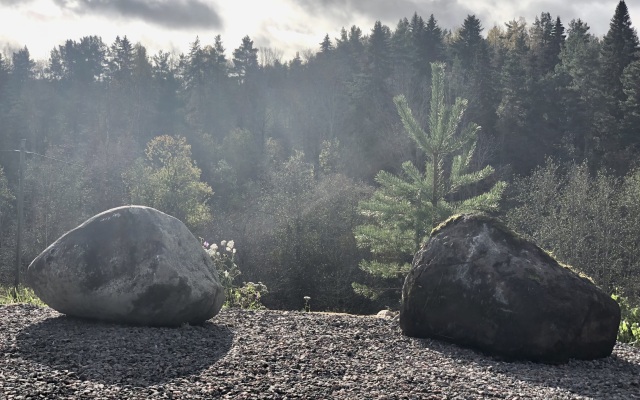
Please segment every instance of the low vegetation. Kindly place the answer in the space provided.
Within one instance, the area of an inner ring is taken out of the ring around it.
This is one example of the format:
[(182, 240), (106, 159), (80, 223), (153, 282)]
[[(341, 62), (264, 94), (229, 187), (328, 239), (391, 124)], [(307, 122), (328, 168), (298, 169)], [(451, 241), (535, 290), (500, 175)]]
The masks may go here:
[(0, 305), (23, 303), (29, 304), (42, 307), (47, 305), (39, 299), (31, 288), (20, 286), (17, 291), (14, 287), (0, 286)]
[(629, 304), (629, 300), (617, 294), (613, 294), (612, 298), (617, 301), (621, 309), (621, 320), (618, 335), (618, 341), (629, 344), (635, 347), (640, 347), (640, 307), (635, 307)]
[(220, 245), (202, 240), (202, 245), (213, 261), (217, 269), (220, 281), (224, 289), (225, 295), (225, 302), (223, 306), (228, 308), (257, 309), (264, 309), (265, 307), (262, 303), (262, 298), (268, 291), (267, 287), (261, 282), (256, 283), (250, 282), (244, 282), (240, 285), (237, 284), (237, 278), (242, 274), (235, 261), (237, 251), (234, 240), (221, 240)]

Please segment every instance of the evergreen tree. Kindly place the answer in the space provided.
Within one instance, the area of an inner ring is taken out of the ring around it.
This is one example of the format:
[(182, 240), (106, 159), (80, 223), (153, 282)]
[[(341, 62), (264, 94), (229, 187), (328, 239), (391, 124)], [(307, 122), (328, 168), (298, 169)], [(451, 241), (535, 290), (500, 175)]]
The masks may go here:
[(221, 73), (226, 76), (227, 70), (227, 61), (225, 53), (225, 49), (222, 40), (221, 35), (216, 35), (214, 39), (214, 46), (213, 48), (215, 56), (215, 63), (219, 68)]
[(259, 49), (253, 47), (254, 43), (249, 36), (245, 36), (242, 40), (241, 46), (233, 51), (233, 67), (231, 71), (232, 76), (236, 78), (240, 86), (236, 88), (235, 106), (238, 111), (235, 116), (236, 117), (235, 126), (242, 129), (246, 129), (255, 135), (256, 142), (261, 148), (264, 144), (266, 139), (266, 130), (267, 106), (265, 98), (266, 93), (266, 89), (263, 70), (259, 66), (257, 54)]
[(205, 60), (199, 37), (196, 37), (195, 41), (190, 46), (189, 52), (186, 59), (185, 58), (186, 63), (184, 66), (184, 78), (187, 90), (192, 89), (196, 89), (202, 85), (204, 81)]
[(409, 22), (407, 18), (402, 18), (398, 23), (392, 34), (390, 41), (390, 49), (393, 61), (392, 65), (391, 86), (394, 93), (408, 93), (413, 89), (411, 84), (412, 74), (412, 51), (411, 36)]
[(413, 52), (414, 56), (413, 63), (414, 68), (419, 76), (426, 76), (428, 69), (428, 62), (427, 62), (429, 55), (427, 52), (427, 48), (424, 42), (426, 38), (425, 29), (425, 23), (422, 17), (415, 12), (411, 19), (409, 27), (411, 34), (411, 39), (413, 47)]
[[(363, 260), (360, 265), (364, 271), (375, 276), (390, 279), (398, 279), (408, 272), (411, 260), (435, 225), (455, 213), (459, 212), (496, 210), (506, 184), (499, 181), (487, 192), (461, 200), (454, 200), (463, 188), (479, 183), (493, 174), (494, 170), (490, 165), (478, 171), (469, 171), (479, 126), (473, 123), (461, 125), (467, 106), (467, 101), (458, 97), (453, 105), (448, 105), (445, 100), (445, 64), (432, 63), (432, 89), (431, 108), (427, 132), (423, 129), (414, 117), (404, 96), (399, 96), (394, 99), (406, 132), (424, 153), (426, 160), (424, 172), (409, 161), (402, 164), (403, 175), (396, 175), (381, 170), (376, 177), (376, 181), (380, 186), (369, 200), (361, 202), (359, 206), (361, 213), (371, 221), (354, 229), (358, 246), (370, 249), (374, 260)], [(354, 282), (354, 289), (365, 296), (376, 297), (381, 291)]]
[(222, 42), (221, 36), (217, 35), (214, 40), (214, 46), (206, 46), (204, 50), (205, 62), (205, 85), (209, 108), (204, 110), (206, 117), (204, 124), (208, 127), (210, 133), (221, 136), (232, 128), (232, 126), (229, 116), (231, 113), (230, 105), (227, 98), (231, 96), (231, 87), (229, 77), (229, 73), (228, 62), (225, 53), (225, 49)]
[(152, 106), (154, 99), (152, 95), (152, 86), (153, 82), (152, 75), (152, 67), (145, 47), (138, 43), (134, 47), (134, 54), (132, 70), (132, 83), (131, 87), (132, 105), (130, 112), (131, 118), (131, 132), (137, 136), (144, 142), (152, 139), (154, 130), (152, 126), (153, 122), (153, 118), (148, 111)]
[(469, 120), (474, 121), (484, 127), (485, 131), (493, 131), (496, 122), (495, 110), (499, 101), (496, 94), (490, 60), (489, 48), (481, 33), (483, 29), (479, 20), (473, 15), (469, 15), (465, 20), (463, 25), (454, 38), (451, 47), (453, 55), (453, 68), (457, 84), (455, 93), (469, 101), (467, 116)]
[(338, 57), (342, 64), (342, 68), (344, 68), (344, 73), (349, 75), (360, 74), (365, 63), (364, 57), (365, 51), (365, 46), (363, 41), (362, 30), (354, 24), (348, 31), (344, 27), (341, 31), (341, 37), (335, 42), (337, 43), (336, 48)]
[[(617, 6), (613, 17), (610, 23), (610, 28), (603, 41), (601, 60), (602, 65), (601, 70), (603, 86), (606, 94), (613, 101), (612, 106), (616, 107), (619, 101), (624, 101), (625, 97), (622, 86), (621, 78), (625, 68), (639, 57), (638, 51), (640, 50), (638, 37), (634, 28), (632, 28), (628, 9), (624, 0), (621, 0)], [(621, 117), (620, 111), (614, 111), (613, 115), (617, 117)]]
[(557, 65), (559, 61), (559, 55), (564, 45), (566, 37), (564, 25), (562, 23), (560, 17), (557, 17), (553, 28), (551, 34), (552, 36), (551, 40), (551, 44), (548, 48), (549, 50), (547, 53), (547, 59), (550, 60), (549, 65)]
[(100, 37), (94, 36), (87, 36), (82, 38), (79, 42), (68, 40), (57, 48), (51, 51), (48, 70), (53, 80), (63, 80), (69, 82), (87, 84), (95, 81), (101, 78), (104, 72), (106, 64), (106, 46)]
[(177, 67), (175, 61), (168, 52), (160, 51), (151, 58), (152, 66), (153, 89), (155, 94), (155, 102), (153, 109), (154, 119), (157, 123), (155, 131), (167, 130), (168, 131), (174, 131), (179, 119), (179, 109), (181, 105), (179, 100), (178, 93), (180, 86), (180, 82), (177, 77)]
[[(425, 90), (429, 90), (431, 83), (431, 72), (430, 63), (444, 60), (444, 39), (442, 29), (439, 27), (435, 18), (432, 14), (426, 23), (417, 13), (414, 13), (409, 25), (411, 36), (414, 74), (412, 80), (412, 93), (409, 94), (409, 99), (415, 104), (419, 99), (424, 98), (423, 94)], [(421, 109), (428, 109), (428, 104), (421, 104)]]
[(605, 165), (616, 170), (619, 174), (624, 174), (635, 157), (626, 144), (638, 140), (633, 138), (634, 132), (625, 130), (623, 105), (627, 98), (625, 94), (622, 81), (623, 73), (626, 67), (639, 58), (639, 42), (636, 30), (632, 28), (627, 6), (624, 1), (620, 1), (616, 8), (615, 13), (611, 21), (609, 30), (603, 40), (601, 56), (601, 88), (606, 106), (601, 118), (596, 121), (598, 128), (599, 152)]
[(428, 63), (444, 60), (444, 34), (433, 14), (431, 14), (425, 26), (424, 33), (425, 37), (424, 40), (424, 44), (426, 47), (426, 52), (428, 55)]
[(30, 58), (30, 53), (26, 46), (24, 48), (17, 51), (12, 54), (12, 71), (13, 79), (21, 82), (25, 82), (30, 79), (34, 77), (34, 73), (35, 63), (31, 57)]
[(357, 53), (361, 53), (364, 49), (363, 37), (361, 29), (354, 24), (350, 29), (348, 35), (348, 41), (351, 50)]
[(557, 92), (561, 83), (557, 81), (554, 72), (556, 67), (560, 60), (559, 55), (564, 42), (564, 28), (559, 18), (554, 21), (549, 13), (542, 13), (535, 21), (530, 30), (529, 72), (530, 90), (531, 99), (527, 125), (527, 129), (532, 133), (532, 140), (536, 142), (539, 148), (532, 161), (536, 165), (544, 161), (544, 157), (556, 155), (561, 147), (562, 137), (562, 128), (564, 121), (563, 105), (561, 99)]
[(233, 74), (237, 77), (240, 82), (243, 82), (248, 76), (257, 71), (259, 67), (257, 55), (258, 49), (253, 47), (253, 42), (248, 35), (242, 38), (241, 46), (233, 51)]
[(185, 113), (185, 120), (194, 132), (200, 132), (204, 129), (206, 113), (210, 111), (209, 103), (207, 103), (205, 86), (207, 83), (205, 78), (206, 70), (206, 65), (205, 55), (199, 37), (196, 37), (195, 41), (191, 43), (188, 55), (181, 58), (181, 70), (183, 75), (184, 85), (181, 94), (184, 101)]
[[(0, 96), (0, 102), (6, 105), (3, 115), (6, 119), (2, 122), (2, 138), (5, 142), (5, 149), (17, 146), (22, 138), (27, 138), (30, 145), (41, 142), (45, 139), (34, 129), (38, 111), (34, 103), (38, 100), (37, 83), (35, 75), (35, 63), (31, 56), (26, 46), (12, 53), (12, 61), (5, 89)], [(14, 157), (10, 157), (8, 163), (5, 164), (7, 175), (11, 176), (17, 164)]]
[(529, 55), (532, 71), (532, 76), (537, 79), (554, 70), (555, 65), (559, 62), (558, 56), (562, 46), (564, 29), (559, 19), (554, 22), (549, 12), (543, 12), (538, 18), (537, 16), (529, 32), (530, 42), (530, 51)]
[(477, 53), (480, 52), (485, 44), (481, 33), (483, 29), (480, 20), (474, 15), (469, 15), (464, 21), (462, 26), (453, 40), (451, 47), (455, 58), (456, 58), (461, 62), (464, 67), (468, 68), (476, 62), (474, 62), (477, 58)]
[(340, 31), (340, 37), (336, 39), (336, 49), (343, 50), (341, 51), (346, 51), (347, 46), (348, 42), (348, 35), (347, 31), (343, 26)]
[[(94, 130), (97, 123), (104, 115), (104, 108), (105, 90), (103, 82), (107, 68), (107, 46), (103, 43), (101, 38), (96, 36), (85, 36), (78, 41), (70, 40), (52, 50), (48, 65), (46, 69), (47, 77), (58, 90), (58, 94), (63, 94), (65, 101), (58, 102), (60, 116), (59, 120), (67, 126), (66, 131), (69, 140), (77, 141), (84, 132)], [(86, 101), (89, 97), (93, 101)]]
[(118, 36), (117, 36), (109, 51), (109, 73), (112, 80), (119, 83), (125, 83), (130, 79), (133, 72), (134, 65), (135, 51), (133, 45), (125, 35), (122, 39)]
[(598, 82), (600, 44), (597, 38), (588, 32), (590, 27), (580, 19), (570, 21), (566, 42), (560, 54), (560, 63), (556, 69), (556, 80), (558, 84), (558, 92), (562, 106), (561, 110), (564, 115), (565, 122), (562, 128), (564, 149), (570, 158), (580, 161), (587, 159), (594, 161), (592, 156), (595, 147), (596, 125), (595, 120), (602, 111), (601, 93), (593, 82)]
[(373, 29), (369, 37), (367, 49), (368, 59), (367, 67), (371, 74), (375, 85), (380, 86), (389, 75), (391, 71), (391, 61), (390, 44), (391, 34), (389, 29), (387, 26), (383, 26), (380, 21), (376, 21)]
[(528, 125), (531, 107), (531, 96), (530, 77), (527, 70), (527, 57), (529, 49), (527, 44), (528, 38), (524, 25), (515, 21), (507, 24), (507, 30), (505, 34), (506, 44), (508, 48), (501, 74), (501, 101), (496, 112), (498, 117), (497, 128), (500, 143), (499, 158), (503, 165), (510, 164), (517, 173), (525, 174), (534, 167), (544, 155), (537, 145), (539, 145)]
[(320, 44), (320, 54), (326, 55), (327, 54), (332, 50), (333, 50), (333, 46), (331, 42), (331, 40), (328, 34), (327, 33)]

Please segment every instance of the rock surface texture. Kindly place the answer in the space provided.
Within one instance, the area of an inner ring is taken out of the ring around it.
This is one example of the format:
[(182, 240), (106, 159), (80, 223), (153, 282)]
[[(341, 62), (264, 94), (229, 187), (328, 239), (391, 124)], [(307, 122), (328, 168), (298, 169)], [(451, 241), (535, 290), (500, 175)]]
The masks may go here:
[(224, 294), (215, 266), (198, 241), (183, 223), (177, 219), (152, 208), (137, 206), (125, 206), (106, 211), (91, 218), (76, 228), (68, 232), (41, 253), (30, 265), (27, 272), (27, 280), (38, 296), (53, 309), (70, 316), (95, 319), (120, 323), (154, 326), (176, 326), (184, 323), (199, 324), (215, 316), (224, 302)]
[(481, 215), (462, 215), (451, 219), (436, 229), (429, 240), (415, 256), (412, 268), (404, 283), (400, 316), (400, 325), (404, 334), (413, 337), (442, 339), (477, 349), (489, 354), (510, 359), (518, 359), (561, 364), (571, 359), (595, 359), (609, 356), (615, 344), (620, 318), (620, 309), (617, 303), (588, 280), (562, 266), (548, 254), (532, 243), (517, 236), (497, 220)]

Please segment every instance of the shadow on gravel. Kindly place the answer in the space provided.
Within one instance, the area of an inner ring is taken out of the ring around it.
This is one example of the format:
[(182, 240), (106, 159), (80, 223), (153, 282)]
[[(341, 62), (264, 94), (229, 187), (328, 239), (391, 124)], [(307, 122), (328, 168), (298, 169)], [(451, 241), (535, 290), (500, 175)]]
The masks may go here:
[(615, 393), (616, 398), (636, 398), (640, 392), (640, 364), (630, 362), (616, 354), (621, 345), (617, 345), (612, 355), (605, 358), (586, 361), (571, 359), (567, 364), (548, 364), (523, 361), (505, 361), (480, 352), (443, 341), (431, 339), (415, 339), (420, 346), (438, 352), (449, 358), (462, 360), (470, 366), (481, 369), (491, 368), (493, 374), (508, 376), (541, 387), (558, 388), (569, 391), (576, 395), (587, 397), (593, 397), (598, 391), (601, 397), (608, 398), (607, 393)]
[(640, 365), (628, 361), (614, 354), (606, 358), (587, 361), (581, 360), (570, 360), (568, 364), (554, 365), (531, 363), (523, 364), (527, 367), (516, 372), (507, 370), (498, 372), (540, 386), (553, 388), (558, 387), (569, 391), (576, 395), (587, 397), (614, 398), (636, 398), (640, 392)]
[(128, 385), (142, 387), (165, 382), (175, 378), (198, 374), (213, 365), (230, 350), (233, 339), (233, 332), (226, 326), (208, 322), (201, 326), (186, 326), (178, 328), (159, 328), (118, 325), (62, 316), (48, 319), (24, 328), (17, 336), (18, 353), (26, 359), (65, 372), (69, 380), (94, 381), (110, 384)]

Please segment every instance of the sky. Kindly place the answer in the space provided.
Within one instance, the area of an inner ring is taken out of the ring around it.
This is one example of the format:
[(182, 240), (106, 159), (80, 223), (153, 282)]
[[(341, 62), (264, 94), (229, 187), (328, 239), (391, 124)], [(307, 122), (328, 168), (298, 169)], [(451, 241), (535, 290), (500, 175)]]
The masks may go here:
[[(240, 46), (243, 37), (249, 35), (254, 42), (254, 47), (276, 49), (285, 61), (292, 59), (297, 52), (316, 51), (326, 33), (334, 40), (339, 34), (342, 27), (358, 26), (368, 35), (377, 19), (394, 30), (400, 18), (409, 18), (416, 12), (426, 20), (433, 13), (441, 28), (456, 30), (468, 15), (477, 15), (487, 32), (491, 27), (522, 17), (530, 24), (541, 12), (549, 12), (554, 17), (559, 16), (567, 28), (570, 20), (580, 18), (590, 26), (593, 34), (601, 36), (606, 33), (619, 0), (340, 0), (0, 0), (0, 51), (6, 55), (26, 45), (35, 60), (47, 60), (51, 50), (68, 39), (77, 40), (85, 36), (98, 35), (108, 46), (119, 36), (126, 36), (134, 43), (139, 42), (147, 48), (149, 54), (155, 54), (160, 50), (178, 53), (187, 52), (191, 43), (198, 37), (203, 45), (213, 44), (215, 36), (220, 34), (229, 57), (234, 49)], [(637, 30), (640, 25), (640, 0), (626, 0), (632, 23)]]

